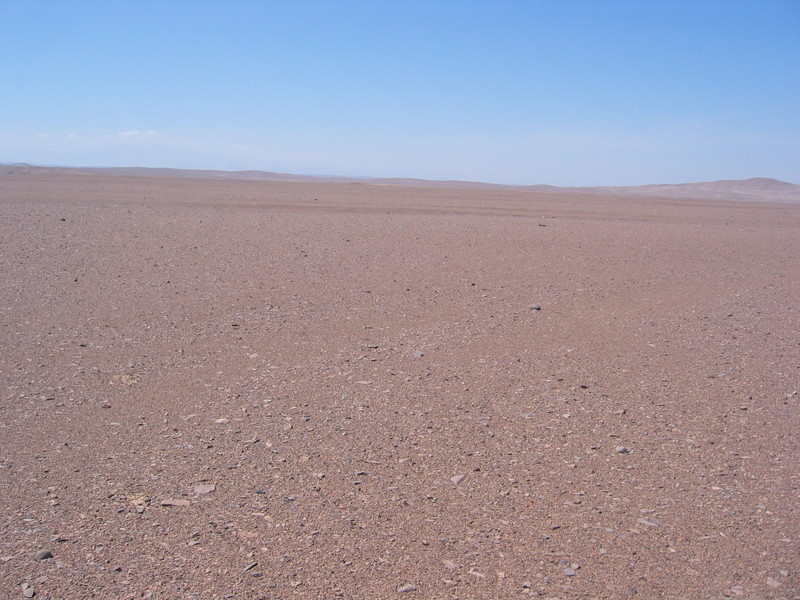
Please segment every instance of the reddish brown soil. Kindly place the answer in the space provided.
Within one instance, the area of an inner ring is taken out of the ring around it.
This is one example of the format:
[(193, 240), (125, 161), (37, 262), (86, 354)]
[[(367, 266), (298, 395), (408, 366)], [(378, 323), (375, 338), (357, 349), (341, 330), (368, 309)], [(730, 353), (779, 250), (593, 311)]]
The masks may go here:
[(0, 597), (56, 599), (506, 598), (797, 598), (800, 593), (800, 452), (800, 207), (468, 190), (85, 176), (6, 176), (0, 180), (0, 376)]

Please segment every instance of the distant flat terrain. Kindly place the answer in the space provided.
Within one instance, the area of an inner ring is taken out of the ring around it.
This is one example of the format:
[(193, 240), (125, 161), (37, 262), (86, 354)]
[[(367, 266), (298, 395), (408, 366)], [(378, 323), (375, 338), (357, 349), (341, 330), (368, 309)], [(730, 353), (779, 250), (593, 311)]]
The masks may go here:
[(546, 184), (518, 186), (465, 181), (445, 181), (399, 178), (358, 178), (334, 176), (327, 177), (258, 171), (232, 171), (129, 167), (111, 168), (79, 168), (41, 167), (22, 164), (18, 165), (0, 165), (0, 176), (89, 175), (108, 175), (251, 181), (288, 182), (301, 183), (348, 183), (387, 186), (448, 188), (453, 189), (510, 190), (566, 194), (573, 196), (577, 194), (595, 194), (616, 196), (656, 197), (680, 199), (800, 204), (800, 185), (767, 178), (754, 178), (742, 180), (727, 180), (707, 182), (632, 186), (592, 187), (560, 187)]
[(800, 437), (800, 206), (787, 201), (685, 198), (485, 187), (383, 185), (350, 181), (281, 181), (6, 167), (0, 170), (0, 384), (0, 596), (19, 599), (31, 587), (38, 598), (712, 598), (794, 598), (798, 596)]

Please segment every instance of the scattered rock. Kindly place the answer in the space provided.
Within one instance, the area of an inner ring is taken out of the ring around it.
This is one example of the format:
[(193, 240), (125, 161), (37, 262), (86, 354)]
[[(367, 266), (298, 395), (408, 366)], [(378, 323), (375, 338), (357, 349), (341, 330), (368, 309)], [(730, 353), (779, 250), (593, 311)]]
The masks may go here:
[(190, 506), (190, 500), (180, 499), (166, 499), (161, 502), (161, 506), (169, 507), (170, 506)]
[(40, 561), (53, 558), (53, 555), (51, 551), (47, 550), (40, 550), (35, 554), (34, 558), (36, 561)]
[(446, 568), (451, 570), (455, 570), (459, 568), (459, 565), (453, 561), (445, 559), (442, 562)]
[(532, 304), (529, 308), (534, 311), (539, 311), (541, 310), (541, 306), (536, 304)]
[(21, 587), (23, 595), (26, 598), (31, 598), (35, 596), (35, 589), (27, 583), (23, 583)]
[(768, 577), (767, 580), (767, 585), (773, 588), (776, 588), (782, 586), (781, 582), (777, 580), (772, 577)]
[(576, 575), (576, 569), (575, 569), (571, 567), (568, 567), (564, 569), (564, 574), (568, 577), (572, 577)]
[(257, 566), (258, 563), (257, 562), (253, 562), (244, 567), (244, 571), (248, 571), (252, 569)]
[(461, 474), (451, 477), (450, 480), (456, 485), (458, 485), (463, 482), (467, 475)]
[(615, 452), (622, 454), (627, 454), (631, 452), (631, 451), (632, 450), (627, 447), (623, 446), (619, 446), (615, 448)]
[(216, 490), (216, 486), (212, 484), (200, 484), (194, 486), (194, 490), (195, 494), (200, 495), (204, 495), (212, 493)]
[(397, 592), (400, 593), (406, 593), (415, 591), (417, 589), (415, 585), (411, 584), (406, 584), (397, 588)]

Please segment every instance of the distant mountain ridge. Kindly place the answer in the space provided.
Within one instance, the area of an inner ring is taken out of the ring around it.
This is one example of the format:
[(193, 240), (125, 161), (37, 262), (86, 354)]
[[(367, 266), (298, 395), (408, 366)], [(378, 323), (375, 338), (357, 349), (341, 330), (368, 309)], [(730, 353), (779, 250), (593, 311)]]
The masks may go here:
[(636, 186), (562, 187), (542, 184), (534, 185), (510, 185), (454, 180), (431, 180), (408, 178), (368, 178), (302, 175), (255, 170), (235, 171), (136, 167), (44, 167), (19, 163), (8, 165), (0, 165), (0, 175), (24, 175), (67, 174), (169, 177), (201, 179), (320, 183), (346, 183), (372, 185), (471, 189), (532, 191), (558, 194), (571, 193), (706, 200), (753, 202), (771, 202), (800, 204), (800, 185), (769, 178), (757, 178), (674, 184), (656, 184)]

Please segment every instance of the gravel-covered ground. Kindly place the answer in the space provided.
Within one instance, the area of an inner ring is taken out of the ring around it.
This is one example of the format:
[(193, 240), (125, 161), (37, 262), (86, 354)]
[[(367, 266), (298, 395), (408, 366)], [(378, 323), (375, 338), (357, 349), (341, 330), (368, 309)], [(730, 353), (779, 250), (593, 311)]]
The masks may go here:
[(376, 599), (635, 598), (652, 599), (798, 599), (800, 562), (800, 206), (359, 185), (244, 182), (115, 176), (6, 174), (0, 181), (0, 597), (55, 599)]

